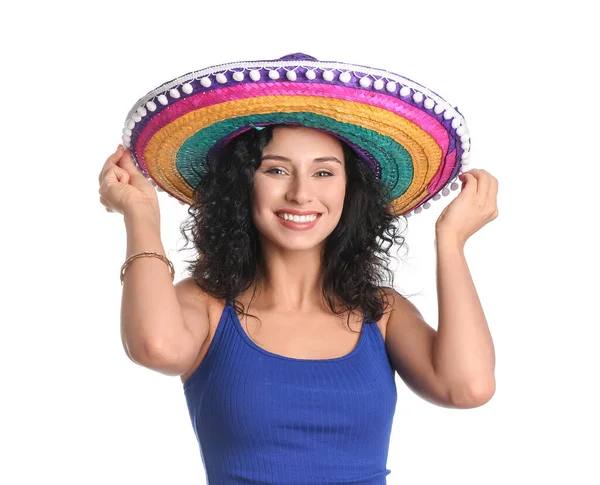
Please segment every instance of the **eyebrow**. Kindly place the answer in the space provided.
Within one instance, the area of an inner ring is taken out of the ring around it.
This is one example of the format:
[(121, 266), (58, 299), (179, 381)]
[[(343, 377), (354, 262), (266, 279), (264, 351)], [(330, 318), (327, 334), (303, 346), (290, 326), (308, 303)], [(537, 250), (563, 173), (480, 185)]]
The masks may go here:
[[(261, 161), (269, 159), (287, 162), (291, 162), (292, 161), (288, 158), (283, 156), (277, 155), (266, 155), (262, 157)], [(330, 161), (340, 163), (341, 165), (341, 161), (335, 157), (331, 156), (326, 156), (324, 157), (319, 157), (314, 159), (313, 161), (318, 163), (319, 162), (326, 162)]]

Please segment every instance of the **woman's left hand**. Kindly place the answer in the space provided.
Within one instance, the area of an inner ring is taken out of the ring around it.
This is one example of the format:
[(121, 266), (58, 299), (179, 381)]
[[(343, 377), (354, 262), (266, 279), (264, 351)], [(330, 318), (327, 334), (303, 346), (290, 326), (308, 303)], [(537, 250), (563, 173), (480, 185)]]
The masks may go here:
[(498, 216), (497, 197), (498, 181), (493, 176), (483, 169), (472, 169), (460, 175), (459, 179), (463, 182), (460, 193), (441, 213), (436, 223), (436, 232), (437, 238), (443, 237), (452, 239), (459, 244), (463, 245), (469, 237)]

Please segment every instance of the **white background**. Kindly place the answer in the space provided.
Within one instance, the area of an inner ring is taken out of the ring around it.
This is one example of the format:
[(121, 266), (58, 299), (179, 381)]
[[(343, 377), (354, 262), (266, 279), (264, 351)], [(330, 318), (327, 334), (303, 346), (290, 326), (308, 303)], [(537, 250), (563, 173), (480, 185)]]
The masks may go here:
[[(127, 112), (139, 98), (164, 82), (188, 72), (224, 62), (274, 58), (302, 51), (319, 59), (347, 61), (397, 72), (432, 89), (462, 111), (472, 136), (471, 168), (483, 168), (499, 179), (499, 217), (468, 240), (465, 254), (496, 345), (496, 395), (484, 407), (467, 410), (442, 409), (419, 398), (397, 377), (398, 401), (389, 453), (389, 484), (484, 484), (600, 483), (598, 459), (598, 309), (597, 203), (599, 121), (598, 24), (588, 2), (359, 1), (288, 2), (35, 2), (4, 7), (1, 21), (2, 111), (2, 292), (0, 349), (2, 388), (0, 423), (0, 482), (6, 484), (205, 483), (205, 475), (179, 378), (165, 376), (129, 362), (120, 342), (120, 268), (125, 256), (125, 228), (121, 214), (107, 213), (98, 198), (98, 174), (105, 160), (117, 147)], [(404, 293), (421, 293), (411, 299), (432, 326), (437, 327), (434, 224), (440, 212), (459, 192), (454, 192), (408, 222), (409, 253), (396, 268), (396, 288)], [(176, 281), (186, 276), (179, 227), (188, 209), (160, 192), (163, 244), (176, 269)]]

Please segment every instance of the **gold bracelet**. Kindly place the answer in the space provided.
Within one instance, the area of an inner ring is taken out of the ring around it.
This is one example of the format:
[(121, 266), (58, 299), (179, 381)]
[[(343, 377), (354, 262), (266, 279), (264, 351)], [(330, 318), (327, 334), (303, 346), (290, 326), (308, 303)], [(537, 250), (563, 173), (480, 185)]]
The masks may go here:
[(123, 284), (125, 270), (132, 261), (138, 258), (143, 257), (156, 257), (160, 259), (168, 265), (171, 276), (171, 279), (173, 282), (175, 274), (174, 267), (171, 261), (164, 256), (156, 252), (152, 251), (145, 251), (131, 256), (122, 264), (120, 278), (122, 286)]

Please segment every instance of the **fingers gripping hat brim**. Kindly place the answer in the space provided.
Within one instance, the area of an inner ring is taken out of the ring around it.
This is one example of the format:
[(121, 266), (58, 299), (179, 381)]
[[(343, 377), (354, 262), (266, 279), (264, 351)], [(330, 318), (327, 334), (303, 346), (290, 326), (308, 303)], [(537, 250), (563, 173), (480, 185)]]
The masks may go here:
[[(438, 95), (413, 81), (393, 73), (345, 63), (322, 62), (301, 53), (273, 61), (254, 61), (222, 65), (190, 73), (162, 85), (139, 100), (128, 115), (123, 133), (123, 144), (130, 149), (139, 168), (156, 186), (184, 204), (191, 204), (193, 191), (206, 170), (207, 155), (236, 135), (250, 128), (275, 124), (295, 124), (319, 129), (335, 135), (353, 147), (376, 176), (388, 190), (391, 210), (395, 215), (417, 213), (431, 205), (427, 202), (449, 194), (448, 184), (456, 178), (469, 159), (470, 139), (463, 116)], [(453, 182), (449, 187), (456, 189), (459, 185)]]

